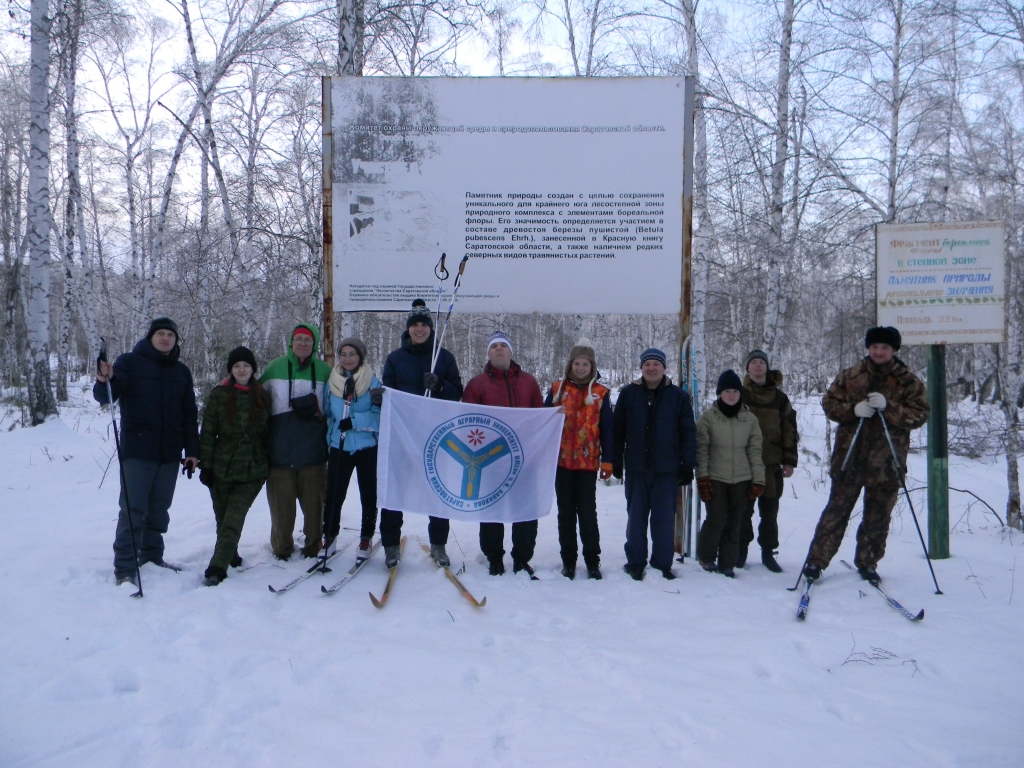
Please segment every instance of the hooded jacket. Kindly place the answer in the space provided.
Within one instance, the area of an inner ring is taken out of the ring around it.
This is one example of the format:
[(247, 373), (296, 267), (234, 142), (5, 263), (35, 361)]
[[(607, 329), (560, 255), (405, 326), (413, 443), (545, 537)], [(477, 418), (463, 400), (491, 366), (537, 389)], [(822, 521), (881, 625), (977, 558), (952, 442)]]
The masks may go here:
[[(331, 371), (330, 366), (315, 356), (320, 338), (317, 326), (309, 324), (299, 324), (295, 328), (303, 327), (311, 332), (314, 340), (313, 355), (302, 365), (289, 346), (287, 354), (272, 361), (259, 380), (271, 398), (269, 461), (271, 466), (298, 469), (327, 461), (327, 423), (324, 417), (323, 392)], [(312, 393), (315, 397), (315, 408), (295, 412), (292, 402)]]
[(832, 453), (831, 478), (848, 484), (899, 487), (900, 481), (892, 462), (891, 453), (879, 415), (866, 420), (845, 472), (840, 471), (859, 422), (853, 406), (866, 399), (871, 392), (880, 392), (887, 399), (887, 407), (879, 414), (887, 422), (902, 473), (906, 474), (906, 461), (910, 443), (910, 432), (926, 424), (930, 410), (925, 385), (897, 356), (885, 366), (878, 366), (867, 357), (837, 376), (822, 399), (822, 404), (826, 417), (839, 424)]
[(532, 375), (524, 371), (515, 361), (511, 361), (509, 369), (502, 371), (487, 363), (482, 373), (475, 377), (467, 384), (463, 397), (463, 402), (484, 405), (503, 407), (543, 407), (543, 400), (538, 383)]
[(697, 478), (709, 477), (714, 480), (729, 484), (751, 481), (756, 484), (765, 485), (765, 468), (762, 457), (762, 437), (757, 417), (743, 404), (736, 416), (728, 417), (719, 410), (717, 402), (702, 413), (697, 422)]
[(764, 498), (778, 498), (783, 488), (775, 486), (780, 465), (797, 466), (799, 438), (796, 413), (786, 395), (780, 388), (783, 381), (783, 374), (777, 370), (768, 370), (764, 386), (754, 383), (748, 374), (743, 379), (742, 401), (757, 418), (762, 436), (762, 460), (767, 470)]
[[(327, 439), (330, 447), (342, 449), (351, 454), (359, 450), (377, 445), (380, 426), (380, 407), (372, 404), (369, 389), (379, 388), (381, 383), (376, 376), (372, 376), (368, 390), (358, 397), (344, 398), (333, 393), (329, 385), (324, 391), (325, 409), (328, 419), (328, 432)], [(352, 428), (344, 433), (340, 428), (341, 422), (347, 418), (352, 420)]]
[(694, 417), (689, 393), (672, 383), (666, 375), (655, 390), (649, 390), (642, 378), (622, 388), (614, 410), (614, 441), (613, 466), (617, 476), (621, 471), (641, 473), (677, 473), (682, 465), (695, 469), (697, 462)]
[[(433, 340), (433, 332), (423, 344), (413, 344), (407, 329), (401, 336), (401, 346), (390, 353), (384, 364), (382, 379), (384, 386), (412, 394), (424, 395), (423, 381), (424, 375), (430, 371)], [(457, 402), (462, 398), (463, 388), (457, 364), (454, 357), (447, 349), (440, 348), (434, 372), (440, 380), (440, 390), (432, 394), (434, 397)]]
[[(167, 356), (154, 348), (148, 338), (142, 338), (130, 353), (121, 354), (114, 362), (110, 384), (114, 400), (120, 402), (121, 418), (121, 449), (123, 458), (167, 463), (180, 461), (183, 450), (186, 457), (199, 457), (198, 414), (193, 379), (189, 368), (180, 361), (180, 347), (176, 344)], [(94, 399), (101, 404), (109, 403), (106, 383), (95, 382), (93, 390)]]
[[(564, 469), (598, 471), (602, 460), (610, 465), (613, 451), (613, 413), (610, 401), (610, 392), (608, 388), (596, 382), (596, 375), (594, 382), (581, 385), (571, 379), (554, 381), (543, 405), (549, 407), (562, 404), (566, 412), (559, 453), (558, 466)], [(589, 390), (592, 394), (593, 401), (589, 406), (586, 402)]]

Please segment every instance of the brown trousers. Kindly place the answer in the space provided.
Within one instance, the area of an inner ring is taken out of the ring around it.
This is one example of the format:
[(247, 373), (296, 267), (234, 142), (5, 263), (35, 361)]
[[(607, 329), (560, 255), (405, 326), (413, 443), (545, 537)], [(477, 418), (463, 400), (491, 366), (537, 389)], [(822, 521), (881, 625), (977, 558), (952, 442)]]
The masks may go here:
[(296, 516), (296, 500), (301, 507), (303, 515), (303, 533), (306, 541), (302, 551), (306, 557), (316, 556), (321, 545), (322, 535), (322, 518), (326, 489), (327, 462), (298, 469), (283, 467), (271, 467), (267, 483), (267, 495), (271, 517), (271, 545), (275, 555), (284, 558), (290, 556), (294, 549), (293, 535)]
[(852, 512), (860, 495), (861, 488), (864, 488), (863, 517), (857, 532), (857, 544), (854, 561), (857, 567), (875, 568), (884, 555), (892, 510), (897, 500), (898, 488), (890, 486), (864, 486), (833, 481), (828, 502), (818, 522), (807, 561), (808, 565), (826, 568), (839, 549)]

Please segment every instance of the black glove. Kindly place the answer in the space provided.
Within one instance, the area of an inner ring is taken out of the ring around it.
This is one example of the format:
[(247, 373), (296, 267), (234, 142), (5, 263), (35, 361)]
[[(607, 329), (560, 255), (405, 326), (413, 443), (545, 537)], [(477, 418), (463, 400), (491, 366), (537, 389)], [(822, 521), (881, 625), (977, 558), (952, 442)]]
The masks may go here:
[(678, 472), (678, 481), (680, 485), (685, 486), (689, 485), (694, 480), (694, 469), (686, 465), (680, 465)]
[(622, 480), (623, 476), (623, 467), (620, 465), (613, 465), (612, 476), (618, 480)]
[(340, 431), (345, 432), (350, 431), (353, 427), (353, 423), (351, 418), (345, 418), (339, 422), (339, 427)]
[(209, 488), (213, 486), (214, 480), (212, 470), (208, 469), (201, 469), (199, 472), (199, 479), (201, 484)]
[(379, 407), (382, 405), (384, 391), (384, 387), (369, 389), (371, 405)]
[(434, 372), (426, 372), (423, 377), (423, 384), (424, 388), (432, 392), (438, 390), (440, 386), (440, 379)]

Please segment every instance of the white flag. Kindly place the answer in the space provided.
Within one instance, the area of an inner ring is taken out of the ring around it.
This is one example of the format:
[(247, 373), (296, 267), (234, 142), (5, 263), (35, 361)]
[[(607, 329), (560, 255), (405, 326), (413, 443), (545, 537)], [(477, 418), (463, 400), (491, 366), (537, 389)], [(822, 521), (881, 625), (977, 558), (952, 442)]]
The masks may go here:
[(554, 482), (564, 416), (553, 408), (506, 408), (445, 401), (386, 389), (382, 408), (378, 456), (378, 503), (384, 508), (473, 522), (518, 522), (538, 519), (549, 514), (554, 498)]

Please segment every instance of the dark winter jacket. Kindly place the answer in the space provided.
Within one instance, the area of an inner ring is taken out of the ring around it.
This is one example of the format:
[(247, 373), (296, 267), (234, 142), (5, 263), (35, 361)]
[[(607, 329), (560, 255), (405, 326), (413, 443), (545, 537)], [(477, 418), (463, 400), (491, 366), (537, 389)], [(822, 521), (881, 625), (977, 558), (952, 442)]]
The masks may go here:
[(200, 467), (205, 470), (212, 470), (215, 480), (223, 482), (245, 482), (265, 479), (268, 474), (268, 450), (270, 414), (267, 408), (251, 410), (252, 394), (248, 391), (235, 387), (235, 413), (233, 421), (228, 412), (229, 388), (234, 387), (233, 381), (228, 381), (213, 389), (205, 402), (200, 437)]
[[(183, 457), (199, 457), (198, 414), (192, 375), (188, 367), (180, 361), (180, 347), (176, 344), (168, 356), (158, 352), (145, 337), (137, 343), (132, 352), (120, 355), (113, 364), (113, 375), (110, 381), (113, 398), (120, 403), (122, 458), (161, 462), (177, 462)], [(101, 404), (109, 403), (106, 383), (95, 382), (93, 390), (94, 398)]]
[(503, 407), (543, 407), (543, 399), (538, 383), (532, 375), (522, 370), (516, 362), (512, 361), (508, 370), (502, 371), (492, 366), (489, 361), (485, 366), (484, 371), (469, 382), (463, 395), (463, 402), (484, 405)]
[[(314, 335), (314, 354), (302, 365), (290, 347), (286, 355), (272, 360), (259, 380), (271, 398), (271, 411), (269, 461), (271, 466), (298, 469), (323, 463), (327, 461), (327, 424), (323, 409), (323, 392), (331, 371), (330, 366), (316, 357), (315, 351), (319, 345), (319, 331), (315, 325), (300, 324)], [(293, 403), (301, 406), (301, 410), (294, 410)]]
[[(383, 386), (413, 394), (423, 395), (424, 391), (423, 379), (425, 374), (430, 372), (433, 334), (422, 344), (414, 344), (406, 330), (401, 336), (401, 347), (391, 352), (385, 362), (382, 375)], [(453, 355), (446, 348), (439, 351), (434, 372), (440, 380), (440, 389), (431, 396), (458, 402), (464, 392), (457, 364)]]
[(697, 467), (695, 425), (690, 396), (685, 390), (671, 383), (666, 375), (657, 389), (649, 390), (642, 378), (622, 388), (614, 410), (614, 442), (613, 467), (617, 476), (624, 468), (626, 472), (677, 473), (681, 466), (692, 468)]
[(853, 484), (899, 487), (899, 478), (892, 464), (891, 453), (880, 418), (876, 416), (866, 419), (844, 474), (840, 470), (860, 420), (854, 413), (855, 404), (868, 399), (870, 392), (880, 392), (887, 399), (887, 406), (881, 414), (885, 419), (904, 475), (910, 442), (910, 432), (926, 424), (929, 412), (926, 388), (922, 381), (897, 357), (884, 366), (877, 366), (867, 357), (837, 376), (822, 399), (822, 405), (827, 418), (839, 424), (832, 454), (831, 473), (832, 479)]
[(776, 472), (782, 465), (797, 466), (799, 438), (796, 413), (785, 393), (779, 388), (783, 381), (783, 374), (776, 370), (768, 370), (765, 385), (755, 384), (748, 375), (744, 377), (743, 384), (742, 401), (757, 418), (762, 435), (762, 459), (767, 470), (764, 498), (780, 498), (782, 487), (776, 487)]

